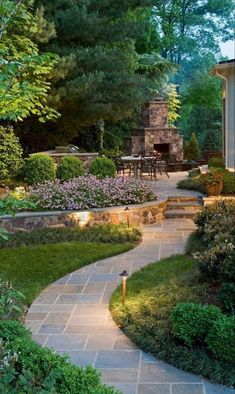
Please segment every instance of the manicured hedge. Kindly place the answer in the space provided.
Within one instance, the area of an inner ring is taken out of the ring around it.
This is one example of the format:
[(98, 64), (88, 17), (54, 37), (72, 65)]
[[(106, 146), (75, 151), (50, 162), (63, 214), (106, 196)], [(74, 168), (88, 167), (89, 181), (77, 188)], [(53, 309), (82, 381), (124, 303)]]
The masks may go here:
[(57, 178), (63, 181), (67, 181), (69, 180), (80, 176), (83, 175), (83, 169), (82, 162), (79, 158), (71, 156), (64, 156), (58, 165), (56, 173)]
[(101, 179), (102, 179), (106, 177), (114, 177), (116, 173), (116, 169), (115, 164), (112, 159), (105, 157), (99, 157), (92, 161), (89, 168), (89, 174), (94, 175)]
[(128, 226), (124, 224), (118, 225), (107, 224), (91, 227), (87, 227), (82, 229), (78, 227), (74, 228), (64, 227), (66, 228), (48, 228), (38, 229), (27, 232), (23, 231), (19, 231), (9, 235), (9, 239), (7, 241), (0, 238), (0, 248), (13, 248), (23, 246), (54, 244), (64, 242), (71, 242), (75, 241), (86, 242), (118, 243), (125, 242), (136, 242), (140, 240), (141, 234), (139, 230), (135, 228), (128, 228)]
[(49, 155), (43, 154), (34, 154), (28, 159), (27, 160), (25, 166), (25, 174), (27, 183), (30, 185), (38, 184), (47, 181), (53, 181), (55, 178), (55, 166), (53, 160)]
[(187, 345), (191, 347), (196, 343), (204, 343), (206, 337), (216, 319), (222, 316), (221, 310), (217, 307), (213, 305), (203, 305), (195, 303), (178, 303), (173, 309), (171, 315), (172, 320), (173, 334), (180, 339)]

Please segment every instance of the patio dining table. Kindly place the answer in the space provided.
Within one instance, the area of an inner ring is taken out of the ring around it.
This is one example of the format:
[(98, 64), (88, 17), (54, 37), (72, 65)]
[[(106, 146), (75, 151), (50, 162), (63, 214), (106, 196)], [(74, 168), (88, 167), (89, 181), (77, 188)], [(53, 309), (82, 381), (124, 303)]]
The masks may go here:
[(132, 163), (133, 165), (133, 172), (135, 177), (140, 177), (140, 170), (141, 156), (124, 156), (120, 158), (123, 162)]
[[(141, 156), (124, 156), (120, 158), (122, 161), (128, 163), (132, 163), (133, 167), (133, 172), (134, 176), (140, 178), (141, 176), (141, 163), (143, 159), (143, 157)], [(159, 160), (155, 163), (157, 163), (157, 167), (166, 164), (166, 161), (164, 160)], [(147, 159), (152, 159), (155, 157), (153, 156), (148, 156)]]

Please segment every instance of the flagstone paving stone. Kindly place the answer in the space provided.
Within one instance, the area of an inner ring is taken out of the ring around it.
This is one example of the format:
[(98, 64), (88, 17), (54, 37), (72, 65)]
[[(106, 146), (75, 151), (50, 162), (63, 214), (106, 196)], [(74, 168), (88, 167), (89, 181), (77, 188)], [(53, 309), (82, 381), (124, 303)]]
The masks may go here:
[[(72, 363), (82, 366), (91, 365), (101, 370), (103, 382), (118, 388), (125, 394), (235, 394), (235, 390), (211, 383), (206, 380), (189, 373), (184, 372), (156, 359), (140, 350), (132, 343), (114, 323), (108, 309), (109, 300), (114, 290), (120, 282), (119, 273), (126, 269), (130, 274), (149, 263), (158, 261), (162, 258), (179, 253), (183, 253), (186, 240), (195, 227), (191, 219), (167, 219), (161, 223), (143, 227), (143, 242), (134, 249), (121, 255), (102, 260), (74, 272), (58, 280), (42, 292), (29, 309), (26, 322), (33, 332), (33, 337), (40, 345), (53, 348), (60, 354), (68, 353)], [(186, 192), (175, 188), (176, 182), (184, 178), (185, 174), (178, 173), (170, 176), (170, 181), (163, 177), (156, 183), (159, 196), (194, 196), (200, 193)]]

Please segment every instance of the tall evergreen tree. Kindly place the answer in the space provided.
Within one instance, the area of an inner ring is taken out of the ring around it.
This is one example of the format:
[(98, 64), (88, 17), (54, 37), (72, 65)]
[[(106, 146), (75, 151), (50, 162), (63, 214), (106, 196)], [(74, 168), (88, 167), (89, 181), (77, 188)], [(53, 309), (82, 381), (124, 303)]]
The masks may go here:
[(57, 53), (62, 58), (54, 78), (54, 87), (52, 100), (62, 116), (57, 126), (62, 132), (68, 135), (76, 135), (79, 129), (96, 124), (100, 125), (102, 130), (102, 122), (106, 121), (114, 123), (124, 118), (131, 116), (151, 94), (148, 83), (144, 75), (136, 72), (139, 66), (139, 59), (135, 47), (136, 37), (142, 33), (145, 27), (143, 18), (140, 17), (142, 7), (145, 7), (150, 4), (149, 0), (123, 0), (119, 1), (109, 0), (104, 1), (90, 0), (38, 0), (36, 6), (43, 5), (47, 18), (54, 21), (57, 35), (44, 49)]

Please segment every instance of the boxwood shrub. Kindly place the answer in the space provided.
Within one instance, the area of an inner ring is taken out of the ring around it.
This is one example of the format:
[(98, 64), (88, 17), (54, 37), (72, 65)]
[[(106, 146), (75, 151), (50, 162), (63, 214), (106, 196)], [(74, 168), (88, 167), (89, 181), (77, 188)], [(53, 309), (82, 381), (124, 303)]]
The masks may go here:
[(35, 154), (30, 157), (26, 162), (25, 167), (25, 172), (26, 180), (29, 185), (32, 185), (41, 183), (45, 181), (53, 181), (55, 178), (55, 166), (52, 158), (46, 154)]
[(213, 305), (203, 305), (190, 302), (192, 303), (178, 303), (173, 309), (171, 314), (172, 322), (173, 334), (181, 340), (187, 345), (191, 347), (196, 343), (203, 343), (215, 320), (219, 318), (222, 314), (221, 310), (217, 307)]
[(82, 162), (79, 158), (72, 156), (64, 156), (58, 165), (56, 173), (57, 178), (63, 181), (67, 181), (69, 180), (80, 176), (83, 175), (83, 169)]
[(219, 168), (225, 168), (224, 160), (223, 158), (213, 157), (215, 158), (211, 158), (208, 162), (208, 167), (210, 168), (214, 167)]
[(105, 178), (106, 177), (115, 177), (116, 172), (116, 168), (114, 163), (113, 160), (110, 159), (106, 157), (99, 157), (92, 161), (89, 168), (89, 174), (94, 175), (101, 179)]
[(230, 363), (235, 363), (235, 316), (228, 317), (230, 316), (221, 316), (216, 320), (215, 320), (206, 339), (206, 342), (209, 350), (213, 353), (214, 357), (220, 360)]

